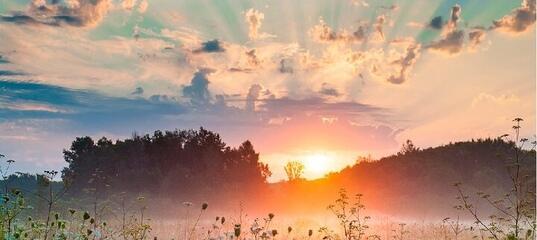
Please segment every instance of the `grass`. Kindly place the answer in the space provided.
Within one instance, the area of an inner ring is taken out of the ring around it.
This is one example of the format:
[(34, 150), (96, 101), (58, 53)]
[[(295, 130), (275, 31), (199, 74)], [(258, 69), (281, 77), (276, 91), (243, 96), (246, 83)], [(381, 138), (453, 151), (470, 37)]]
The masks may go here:
[[(508, 166), (513, 190), (498, 199), (494, 199), (490, 194), (479, 192), (472, 196), (466, 192), (462, 184), (457, 182), (454, 186), (458, 193), (457, 199), (460, 203), (454, 208), (474, 220), (469, 222), (461, 220), (460, 215), (455, 218), (445, 218), (437, 223), (413, 223), (397, 222), (373, 223), (372, 218), (365, 214), (366, 207), (363, 203), (364, 196), (360, 194), (350, 196), (344, 188), (340, 190), (336, 200), (325, 209), (332, 216), (330, 225), (282, 224), (273, 212), (250, 220), (242, 210), (235, 216), (216, 216), (209, 220), (207, 215), (208, 203), (198, 205), (188, 202), (179, 204), (187, 210), (185, 215), (169, 221), (155, 220), (149, 218), (147, 212), (151, 207), (143, 196), (128, 200), (125, 194), (121, 193), (109, 199), (99, 199), (98, 187), (96, 183), (90, 211), (68, 207), (73, 203), (62, 203), (66, 188), (53, 188), (52, 181), (58, 172), (54, 171), (46, 171), (40, 182), (46, 190), (32, 195), (34, 203), (44, 206), (44, 214), (29, 215), (37, 212), (28, 202), (23, 191), (9, 188), (9, 170), (14, 161), (8, 159), (5, 166), (0, 168), (0, 173), (3, 178), (3, 191), (0, 207), (0, 240), (25, 239), (63, 240), (116, 239), (131, 240), (158, 239), (211, 240), (215, 239), (258, 240), (289, 239), (356, 240), (371, 240), (452, 239), (457, 240), (470, 239), (523, 240), (535, 239), (536, 226), (535, 213), (535, 191), (527, 186), (528, 180), (521, 176), (520, 161), (526, 161), (520, 153), (527, 139), (519, 139), (520, 119), (515, 119), (514, 154)], [(477, 208), (479, 199), (495, 209), (497, 214), (490, 216), (482, 216)], [(94, 175), (98, 177), (97, 171)]]

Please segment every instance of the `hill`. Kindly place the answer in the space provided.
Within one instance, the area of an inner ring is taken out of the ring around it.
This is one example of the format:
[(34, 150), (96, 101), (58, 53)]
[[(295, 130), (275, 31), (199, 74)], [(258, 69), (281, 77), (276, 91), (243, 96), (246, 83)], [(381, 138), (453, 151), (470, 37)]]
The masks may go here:
[[(64, 153), (65, 159), (70, 165), (62, 171), (63, 183), (69, 185), (69, 191), (66, 197), (76, 201), (83, 199), (107, 199), (124, 192), (129, 193), (133, 196), (144, 195), (151, 199), (165, 203), (156, 206), (171, 205), (186, 201), (215, 203), (223, 209), (240, 204), (251, 213), (268, 211), (302, 215), (323, 212), (334, 199), (340, 188), (345, 188), (350, 193), (361, 193), (368, 210), (373, 213), (424, 218), (453, 215), (453, 206), (457, 203), (454, 183), (461, 182), (466, 193), (472, 195), (479, 191), (488, 193), (495, 197), (508, 193), (511, 188), (510, 171), (515, 154), (519, 154), (524, 184), (531, 189), (535, 189), (535, 151), (516, 148), (513, 142), (508, 142), (501, 139), (481, 139), (454, 143), (421, 150), (407, 143), (401, 152), (378, 160), (360, 158), (355, 165), (313, 181), (301, 180), (267, 183), (266, 179), (270, 172), (267, 166), (259, 161), (259, 155), (248, 140), (237, 148), (228, 147), (216, 133), (201, 129), (200, 130), (156, 132), (152, 135), (137, 136), (113, 142), (105, 138), (95, 141), (88, 137), (77, 138)], [(26, 192), (40, 191), (36, 180), (29, 175), (13, 176), (8, 179), (11, 187), (23, 187)], [(492, 212), (491, 208), (482, 208), (483, 212)], [(36, 185), (32, 190), (32, 182)]]
[[(480, 139), (463, 142), (452, 143), (442, 146), (420, 150), (416, 148), (407, 149), (397, 154), (376, 160), (366, 159), (361, 159), (354, 165), (346, 168), (339, 172), (329, 174), (325, 178), (313, 181), (307, 181), (303, 180), (273, 184), (272, 190), (278, 193), (273, 196), (287, 196), (283, 199), (276, 197), (272, 203), (285, 202), (285, 205), (274, 205), (273, 207), (306, 212), (328, 205), (337, 193), (338, 188), (346, 188), (350, 193), (363, 193), (366, 206), (371, 210), (387, 214), (401, 216), (444, 216), (453, 214), (453, 206), (457, 203), (455, 183), (460, 182), (466, 193), (473, 195), (479, 191), (485, 192), (495, 197), (499, 197), (510, 191), (512, 186), (510, 172), (515, 154), (515, 148), (514, 143), (504, 141), (500, 139)], [(535, 189), (535, 150), (520, 150), (522, 176), (526, 176), (523, 183), (531, 189)], [(493, 211), (483, 206), (482, 211)]]

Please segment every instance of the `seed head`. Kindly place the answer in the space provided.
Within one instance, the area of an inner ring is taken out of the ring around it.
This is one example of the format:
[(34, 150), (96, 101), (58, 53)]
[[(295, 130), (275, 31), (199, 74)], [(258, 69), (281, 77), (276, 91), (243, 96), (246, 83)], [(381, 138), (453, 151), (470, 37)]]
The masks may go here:
[(88, 212), (84, 212), (83, 216), (83, 220), (88, 220), (90, 218), (90, 214)]
[(235, 224), (234, 229), (234, 236), (238, 238), (241, 234), (241, 225), (239, 224)]

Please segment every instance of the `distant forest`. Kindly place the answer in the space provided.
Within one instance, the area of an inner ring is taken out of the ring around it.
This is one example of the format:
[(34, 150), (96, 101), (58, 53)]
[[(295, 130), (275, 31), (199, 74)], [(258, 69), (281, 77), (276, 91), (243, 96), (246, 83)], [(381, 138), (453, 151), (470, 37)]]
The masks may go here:
[[(246, 141), (236, 148), (228, 146), (217, 133), (201, 128), (197, 130), (156, 131), (153, 135), (134, 136), (124, 140), (113, 141), (103, 137), (96, 141), (89, 137), (76, 138), (68, 149), (64, 150), (64, 157), (68, 165), (61, 173), (63, 183), (69, 187), (68, 196), (75, 198), (94, 196), (104, 199), (123, 192), (135, 195), (145, 194), (154, 198), (199, 202), (218, 199), (219, 204), (256, 201), (255, 206), (267, 209), (279, 209), (283, 211), (306, 212), (312, 209), (324, 208), (341, 187), (351, 192), (364, 194), (367, 206), (374, 210), (396, 214), (428, 214), (449, 213), (455, 200), (454, 183), (460, 182), (471, 194), (481, 190), (497, 196), (510, 191), (509, 169), (516, 148), (514, 143), (500, 138), (471, 140), (421, 150), (408, 141), (399, 153), (376, 160), (369, 158), (358, 158), (356, 164), (317, 180), (308, 181), (299, 178), (277, 183), (268, 183), (267, 179), (271, 173), (267, 165), (259, 162), (259, 156), (251, 142)], [(535, 188), (535, 150), (520, 150), (521, 166), (526, 184)], [(37, 189), (39, 177), (23, 174), (18, 176), (14, 175), (9, 178), (9, 184), (13, 187), (19, 186), (28, 189)]]
[(168, 197), (186, 195), (190, 197), (205, 196), (209, 193), (222, 195), (227, 193), (248, 192), (255, 188), (262, 187), (267, 184), (266, 180), (271, 174), (267, 165), (259, 162), (259, 156), (251, 142), (246, 141), (237, 148), (228, 147), (216, 133), (201, 128), (197, 130), (179, 130), (162, 132), (157, 130), (153, 135), (135, 136), (131, 138), (114, 142), (104, 137), (96, 141), (88, 137), (77, 138), (68, 150), (64, 150), (64, 158), (69, 165), (62, 172), (62, 179), (72, 190), (81, 194), (83, 190), (88, 188), (97, 189), (98, 194), (109, 194), (118, 192), (143, 193), (164, 197)]

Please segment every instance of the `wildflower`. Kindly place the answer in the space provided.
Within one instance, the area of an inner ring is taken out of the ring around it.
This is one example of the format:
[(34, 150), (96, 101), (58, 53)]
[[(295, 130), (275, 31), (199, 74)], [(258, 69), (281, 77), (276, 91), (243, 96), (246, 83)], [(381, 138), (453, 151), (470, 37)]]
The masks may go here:
[(202, 206), (202, 210), (206, 210), (208, 206), (208, 203), (203, 203)]
[(263, 229), (263, 228), (259, 226), (258, 221), (257, 219), (256, 219), (250, 228), (251, 233), (254, 235), (258, 235)]
[(238, 238), (241, 234), (241, 225), (239, 224), (235, 224), (234, 229), (234, 236)]
[(84, 221), (89, 219), (90, 217), (89, 213), (88, 212), (84, 212), (83, 217), (83, 219)]

